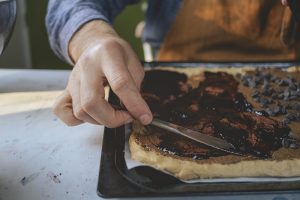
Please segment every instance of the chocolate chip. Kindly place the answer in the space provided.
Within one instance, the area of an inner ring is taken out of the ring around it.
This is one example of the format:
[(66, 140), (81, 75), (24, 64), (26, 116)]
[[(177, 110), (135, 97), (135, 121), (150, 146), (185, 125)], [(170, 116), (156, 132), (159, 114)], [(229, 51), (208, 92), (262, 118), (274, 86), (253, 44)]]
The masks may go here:
[(270, 81), (275, 82), (280, 79), (276, 76), (272, 76), (270, 79)]
[(266, 72), (262, 73), (261, 75), (263, 78), (264, 79), (268, 81), (270, 80), (272, 76), (271, 75), (270, 73)]
[(286, 118), (285, 117), (282, 121), (282, 122), (286, 127), (290, 122), (290, 120)]
[(296, 121), (299, 122), (300, 122), (300, 113), (297, 113), (296, 116)]
[(279, 93), (277, 96), (278, 99), (283, 99), (284, 98), (284, 94), (283, 93)]
[(263, 83), (263, 79), (259, 76), (255, 76), (254, 79), (255, 83), (258, 85)]
[(269, 116), (275, 116), (276, 114), (273, 109), (269, 108), (267, 108), (266, 111), (267, 112)]
[(293, 77), (289, 76), (288, 77), (286, 80), (288, 83), (296, 83), (296, 81)]
[(297, 91), (295, 91), (291, 90), (290, 95), (293, 96), (297, 97)]
[(256, 97), (252, 99), (256, 102), (259, 102), (260, 100), (260, 98), (258, 97)]
[(267, 108), (266, 111), (270, 116), (276, 116), (282, 113), (282, 106), (275, 106), (272, 108)]
[(267, 83), (268, 84), (264, 84), (262, 87), (262, 94), (265, 96), (271, 96), (272, 92), (273, 94), (273, 89), (269, 87), (271, 86)]
[(294, 103), (292, 107), (294, 110), (300, 111), (300, 103), (298, 102), (296, 103)]
[(265, 79), (263, 81), (263, 87), (269, 87), (270, 85), (269, 80)]
[(274, 100), (278, 99), (277, 93), (272, 93), (271, 98)]
[(286, 99), (288, 100), (293, 100), (297, 99), (297, 96), (291, 96)]
[(291, 82), (290, 84), (289, 82), (289, 89), (292, 90), (297, 90), (297, 85), (295, 83)]
[(251, 88), (255, 88), (256, 87), (256, 83), (253, 79), (249, 79), (251, 80), (248, 80), (248, 86)]
[(286, 106), (284, 105), (280, 107), (280, 112), (278, 113), (282, 114), (286, 114), (287, 113), (286, 108)]
[(266, 90), (262, 90), (262, 94), (265, 96), (271, 96), (273, 92), (273, 90), (271, 89), (264, 89)]
[(284, 94), (284, 98), (288, 98), (290, 95), (291, 94), (289, 89), (287, 89), (289, 88), (285, 89), (284, 93), (282, 94)]
[(273, 109), (273, 110), (275, 114), (276, 115), (280, 113), (281, 113), (281, 109), (283, 109), (279, 106), (275, 106)]
[(286, 104), (285, 107), (286, 105), (286, 109), (292, 109), (292, 108), (291, 104)]
[(295, 139), (291, 138), (283, 138), (282, 141), (282, 146), (285, 148), (296, 148), (298, 147), (297, 142)]
[(288, 86), (289, 84), (289, 82), (285, 79), (281, 79), (277, 81), (277, 84), (280, 86)]
[(293, 121), (297, 119), (297, 118), (296, 114), (290, 113), (289, 112), (286, 116), (287, 119), (291, 121)]
[(295, 93), (296, 96), (299, 97), (300, 97), (300, 88), (298, 88)]
[(266, 108), (269, 103), (270, 103), (268, 99), (266, 98), (261, 98), (260, 101), (261, 106), (264, 108)]
[(244, 86), (248, 87), (249, 85), (249, 81), (252, 80), (252, 77), (248, 75), (244, 75), (246, 76), (243, 76), (241, 80)]
[(258, 91), (254, 91), (251, 96), (253, 97), (251, 98), (257, 98), (261, 95), (260, 94)]

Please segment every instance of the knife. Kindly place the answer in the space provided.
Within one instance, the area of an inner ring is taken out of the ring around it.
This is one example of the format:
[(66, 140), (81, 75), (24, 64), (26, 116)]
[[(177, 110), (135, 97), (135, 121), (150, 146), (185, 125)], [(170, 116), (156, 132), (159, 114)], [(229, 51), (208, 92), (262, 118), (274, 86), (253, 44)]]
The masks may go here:
[(236, 148), (230, 143), (222, 139), (204, 134), (200, 132), (189, 129), (169, 122), (164, 121), (154, 118), (150, 125), (152, 125), (163, 129), (168, 131), (188, 138), (192, 140), (210, 147), (229, 153), (241, 156), (249, 156), (240, 152), (236, 151)]
[[(200, 132), (189, 129), (178, 125), (155, 118), (153, 118), (152, 122), (148, 125), (152, 125), (173, 133), (183, 136), (197, 142), (210, 147), (229, 153), (241, 156), (250, 156), (236, 150), (235, 146), (222, 139), (204, 134)], [(125, 110), (127, 109), (123, 106), (115, 105), (111, 104), (115, 109), (120, 110)]]

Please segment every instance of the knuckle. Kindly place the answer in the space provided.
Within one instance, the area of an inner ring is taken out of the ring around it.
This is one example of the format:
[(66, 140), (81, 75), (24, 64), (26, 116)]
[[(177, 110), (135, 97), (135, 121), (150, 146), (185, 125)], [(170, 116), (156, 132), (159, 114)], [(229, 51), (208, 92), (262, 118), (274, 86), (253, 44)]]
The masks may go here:
[(87, 70), (88, 66), (89, 68), (88, 63), (92, 63), (95, 59), (95, 57), (93, 53), (85, 53), (83, 57), (82, 55), (76, 64), (76, 69), (80, 70), (78, 71), (83, 71)]
[(74, 110), (74, 116), (78, 119), (83, 119), (85, 115), (85, 113), (83, 109), (82, 108)]
[(104, 51), (111, 51), (112, 49), (121, 47), (120, 43), (117, 39), (113, 38), (108, 38), (104, 40), (103, 40), (100, 45), (94, 47), (97, 49), (95, 50), (99, 52)]
[(68, 126), (75, 126), (79, 124), (80, 124), (78, 120), (77, 120), (72, 117), (65, 116), (55, 108), (54, 107), (53, 112), (62, 122), (63, 122)]
[(92, 110), (96, 105), (98, 101), (98, 98), (94, 95), (86, 97), (82, 100), (82, 105), (81, 105), (83, 110), (86, 112), (88, 112)]
[(112, 79), (110, 84), (113, 91), (117, 93), (118, 93), (122, 91), (128, 87), (128, 82), (130, 81), (129, 78), (128, 78), (121, 76), (117, 76), (113, 79)]

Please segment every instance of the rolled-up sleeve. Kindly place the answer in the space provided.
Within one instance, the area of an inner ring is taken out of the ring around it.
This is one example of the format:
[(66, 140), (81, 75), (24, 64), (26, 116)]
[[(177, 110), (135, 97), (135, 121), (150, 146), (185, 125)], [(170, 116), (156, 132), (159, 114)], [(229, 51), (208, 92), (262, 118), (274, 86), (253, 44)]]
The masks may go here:
[(98, 19), (103, 20), (109, 23), (113, 23), (114, 18), (122, 11), (127, 4), (135, 3), (139, 0), (49, 0), (46, 18), (46, 26), (48, 34), (50, 45), (55, 54), (65, 61), (72, 65), (73, 64), (69, 56), (68, 51), (68, 45), (70, 40), (76, 31), (82, 26), (89, 21)]

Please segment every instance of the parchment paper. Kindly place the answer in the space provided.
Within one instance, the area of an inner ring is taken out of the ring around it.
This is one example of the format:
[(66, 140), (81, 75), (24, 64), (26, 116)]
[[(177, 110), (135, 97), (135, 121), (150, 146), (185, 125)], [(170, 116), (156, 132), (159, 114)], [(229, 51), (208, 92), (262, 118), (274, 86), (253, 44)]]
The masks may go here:
[[(300, 177), (255, 177), (251, 178), (247, 177), (241, 177), (237, 178), (223, 178), (203, 179), (195, 179), (187, 181), (185, 180), (180, 180), (186, 183), (206, 183), (227, 182), (282, 182), (295, 181), (299, 181)], [(128, 169), (132, 169), (139, 166), (146, 166), (153, 167), (135, 160), (131, 159), (131, 154), (129, 148), (129, 139), (130, 133), (131, 131), (129, 126), (125, 126), (125, 140), (124, 155), (126, 164)], [(162, 171), (172, 176), (174, 176), (173, 175), (165, 171)]]

